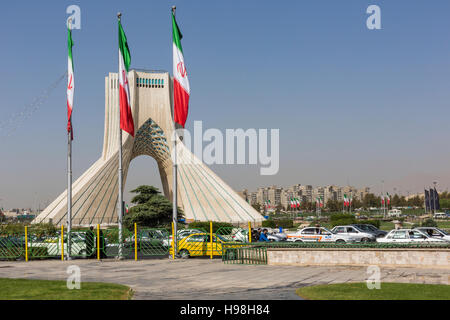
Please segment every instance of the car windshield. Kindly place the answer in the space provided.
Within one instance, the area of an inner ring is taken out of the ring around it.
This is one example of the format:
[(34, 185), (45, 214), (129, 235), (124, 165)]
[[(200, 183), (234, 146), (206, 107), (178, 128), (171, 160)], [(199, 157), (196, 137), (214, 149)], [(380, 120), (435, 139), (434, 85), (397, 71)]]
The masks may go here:
[(436, 228), (438, 229), (437, 230), (445, 235), (449, 235), (450, 234), (445, 231), (441, 229)]
[(369, 230), (365, 229), (358, 225), (354, 225), (353, 227), (359, 231), (362, 232), (367, 231)]

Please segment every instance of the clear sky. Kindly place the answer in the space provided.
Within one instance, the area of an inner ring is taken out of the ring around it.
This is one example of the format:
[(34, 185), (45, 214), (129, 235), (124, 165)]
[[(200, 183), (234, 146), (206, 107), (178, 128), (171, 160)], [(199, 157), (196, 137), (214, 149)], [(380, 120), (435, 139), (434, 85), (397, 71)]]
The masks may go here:
[[(191, 105), (187, 128), (192, 127), (194, 120), (202, 120), (204, 128), (280, 128), (281, 169), (276, 176), (259, 176), (259, 166), (213, 166), (214, 170), (235, 189), (255, 189), (259, 185), (328, 184), (369, 186), (379, 193), (382, 179), (391, 194), (394, 187), (403, 194), (417, 192), (436, 180), (440, 189), (445, 190), (450, 184), (449, 149), (450, 89), (450, 1), (309, 0), (297, 1), (208, 1), (204, 0), (140, 1), (9, 1), (2, 3), (0, 67), (1, 71), (0, 142), (0, 207), (36, 207), (54, 199), (66, 187), (66, 102), (64, 81), (60, 83), (43, 104), (32, 103), (67, 70), (66, 8), (73, 3), (81, 7), (82, 29), (73, 31), (76, 86), (73, 119), (75, 128), (74, 153), (74, 178), (78, 177), (101, 155), (104, 125), (104, 76), (117, 70), (117, 12), (121, 11), (132, 55), (132, 68), (172, 70), (170, 6), (176, 4), (178, 21), (183, 34), (183, 47), (191, 85)], [(127, 191), (140, 184), (161, 185), (155, 161), (144, 156), (132, 163), (126, 187), (126, 200), (130, 199)], [(368, 30), (366, 9), (372, 3), (381, 7), (382, 30)]]

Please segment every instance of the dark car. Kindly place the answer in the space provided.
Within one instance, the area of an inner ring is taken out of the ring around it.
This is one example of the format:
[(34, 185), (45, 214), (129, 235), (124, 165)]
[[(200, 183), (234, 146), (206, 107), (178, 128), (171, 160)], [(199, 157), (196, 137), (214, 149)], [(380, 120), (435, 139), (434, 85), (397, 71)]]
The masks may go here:
[(353, 224), (353, 225), (366, 232), (374, 234), (377, 238), (382, 237), (383, 237), (388, 233), (385, 231), (381, 230), (370, 224)]

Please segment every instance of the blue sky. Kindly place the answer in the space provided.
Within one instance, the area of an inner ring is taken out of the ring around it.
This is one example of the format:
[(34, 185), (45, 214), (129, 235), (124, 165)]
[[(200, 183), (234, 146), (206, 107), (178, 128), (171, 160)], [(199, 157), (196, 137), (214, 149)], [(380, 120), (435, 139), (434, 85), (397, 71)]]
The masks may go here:
[[(170, 6), (177, 5), (177, 18), (184, 36), (183, 46), (191, 87), (191, 105), (187, 128), (192, 127), (193, 120), (202, 120), (204, 128), (280, 128), (281, 171), (275, 176), (259, 176), (259, 166), (213, 166), (214, 170), (235, 189), (275, 184), (288, 186), (296, 183), (319, 185), (334, 184), (368, 186), (379, 192), (382, 179), (391, 194), (394, 187), (404, 194), (416, 192), (436, 180), (441, 190), (450, 186), (449, 149), (450, 53), (449, 1), (330, 1), (321, 0), (289, 1), (77, 1), (20, 1), (4, 3), (0, 29), (2, 48), (0, 52), (1, 124), (25, 109), (66, 70), (67, 58), (65, 21), (67, 7), (72, 4), (80, 5), (82, 16), (82, 29), (73, 31), (76, 86), (73, 120), (75, 128), (74, 155), (74, 173), (75, 179), (100, 156), (104, 129), (104, 75), (117, 70), (117, 12), (121, 11), (132, 55), (132, 68), (172, 70)], [(54, 199), (66, 186), (65, 86), (62, 82), (44, 103), (28, 117), (14, 117), (15, 131), (0, 129), (0, 207), (36, 207)], [(132, 163), (126, 187), (127, 191), (142, 183), (160, 185), (155, 160), (143, 157)], [(368, 30), (366, 9), (371, 3), (381, 6), (382, 30)]]

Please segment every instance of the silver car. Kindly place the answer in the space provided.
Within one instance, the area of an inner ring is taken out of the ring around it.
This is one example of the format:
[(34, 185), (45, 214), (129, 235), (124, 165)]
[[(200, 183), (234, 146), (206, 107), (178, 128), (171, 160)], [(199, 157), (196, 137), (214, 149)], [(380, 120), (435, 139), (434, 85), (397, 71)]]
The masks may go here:
[(333, 233), (329, 230), (323, 227), (306, 227), (294, 233), (287, 234), (287, 241), (292, 242), (326, 242), (347, 243), (351, 243), (357, 240), (351, 236), (342, 234), (337, 234)]
[(414, 230), (418, 230), (424, 233), (433, 238), (442, 240), (449, 241), (450, 243), (450, 234), (438, 228), (432, 227), (416, 227), (418, 228), (414, 228)]
[(376, 242), (385, 243), (404, 243), (425, 242), (436, 242), (445, 243), (445, 241), (440, 239), (436, 239), (429, 236), (421, 231), (414, 229), (399, 229), (397, 230), (391, 230), (385, 237), (381, 238), (377, 238)]
[(356, 226), (347, 225), (345, 226), (338, 226), (334, 227), (331, 231), (336, 234), (342, 235), (346, 235), (350, 236), (355, 239), (356, 239), (356, 242), (375, 242), (376, 240), (376, 236), (372, 233), (365, 231), (364, 231), (360, 228)]

